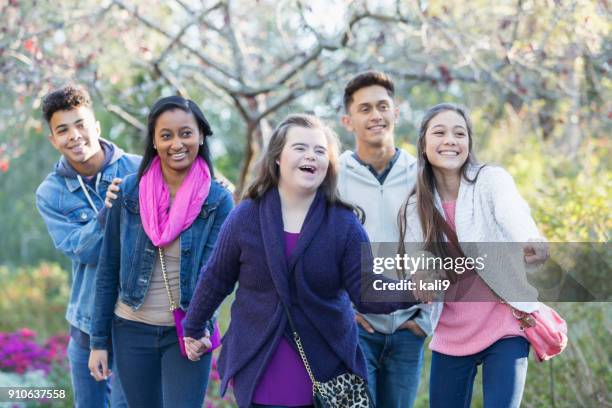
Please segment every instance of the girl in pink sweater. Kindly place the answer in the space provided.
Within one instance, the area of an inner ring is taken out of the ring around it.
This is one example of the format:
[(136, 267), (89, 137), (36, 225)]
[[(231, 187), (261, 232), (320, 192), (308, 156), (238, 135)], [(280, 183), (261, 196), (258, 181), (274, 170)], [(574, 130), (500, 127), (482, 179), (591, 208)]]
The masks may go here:
[[(543, 244), (528, 207), (518, 192), (510, 175), (499, 167), (477, 165), (472, 149), (472, 130), (468, 114), (461, 108), (451, 104), (439, 104), (426, 113), (421, 125), (418, 143), (418, 170), (416, 187), (400, 213), (401, 242), (420, 242), (420, 246), (439, 257), (463, 257), (463, 249), (457, 247), (459, 241), (468, 249), (467, 243), (520, 242), (518, 257), (508, 249), (513, 244), (494, 244), (504, 249), (496, 255), (491, 253), (481, 269), (475, 267), (462, 275), (458, 269), (445, 271), (442, 277), (453, 282), (441, 301), (432, 303), (432, 326), (434, 331), (430, 347), (433, 351), (430, 380), (430, 407), (468, 407), (471, 403), (473, 383), (479, 364), (483, 367), (484, 406), (497, 408), (516, 407), (520, 405), (526, 376), (529, 345), (508, 303), (517, 309), (532, 312), (538, 309), (537, 292), (526, 282), (524, 262), (538, 262), (547, 259), (547, 246)], [(416, 294), (425, 301), (432, 299), (432, 292), (422, 291)], [(417, 280), (426, 273), (419, 272), (413, 280)]]

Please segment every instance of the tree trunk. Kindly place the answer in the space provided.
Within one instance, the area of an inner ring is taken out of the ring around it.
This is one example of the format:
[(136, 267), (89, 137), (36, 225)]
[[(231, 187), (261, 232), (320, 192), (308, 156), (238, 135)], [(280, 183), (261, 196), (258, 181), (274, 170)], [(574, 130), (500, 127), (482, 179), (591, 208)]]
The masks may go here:
[(255, 163), (255, 159), (259, 156), (261, 148), (259, 140), (261, 140), (261, 131), (258, 123), (253, 121), (247, 122), (246, 141), (244, 151), (244, 155), (241, 166), (239, 178), (234, 194), (234, 198), (237, 203), (239, 201), (249, 180), (249, 176), (252, 172)]

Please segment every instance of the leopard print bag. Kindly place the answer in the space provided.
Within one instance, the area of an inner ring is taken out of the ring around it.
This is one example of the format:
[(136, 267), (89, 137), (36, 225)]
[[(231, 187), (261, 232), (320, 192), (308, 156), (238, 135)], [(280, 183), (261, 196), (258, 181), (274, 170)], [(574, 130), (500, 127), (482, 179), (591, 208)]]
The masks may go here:
[(353, 373), (346, 373), (339, 375), (328, 381), (324, 382), (319, 382), (315, 379), (305, 354), (301, 340), (295, 328), (287, 307), (283, 304), (288, 318), (299, 353), (308, 374), (313, 384), (313, 404), (315, 408), (375, 408), (373, 403), (369, 395), (368, 388), (365, 380)]
[(313, 399), (314, 407), (319, 408), (334, 408), (338, 407), (365, 408), (374, 408), (369, 396), (366, 382), (358, 376), (352, 373), (346, 373), (337, 376), (331, 380), (323, 383), (318, 383), (313, 382)]

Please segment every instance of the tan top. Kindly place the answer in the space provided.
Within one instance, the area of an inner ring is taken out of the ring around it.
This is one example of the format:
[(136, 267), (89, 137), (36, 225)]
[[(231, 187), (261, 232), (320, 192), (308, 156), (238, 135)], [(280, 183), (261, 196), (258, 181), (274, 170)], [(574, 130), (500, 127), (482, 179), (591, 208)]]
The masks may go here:
[[(170, 308), (170, 303), (163, 278), (159, 254), (156, 250), (156, 261), (153, 270), (148, 289), (145, 295), (144, 301), (140, 308), (136, 310), (119, 300), (117, 302), (115, 309), (115, 314), (120, 317), (125, 319), (158, 326), (174, 326), (174, 320)], [(179, 286), (180, 268), (180, 235), (177, 239), (164, 248), (164, 254), (169, 284), (176, 305), (180, 305), (180, 290)]]

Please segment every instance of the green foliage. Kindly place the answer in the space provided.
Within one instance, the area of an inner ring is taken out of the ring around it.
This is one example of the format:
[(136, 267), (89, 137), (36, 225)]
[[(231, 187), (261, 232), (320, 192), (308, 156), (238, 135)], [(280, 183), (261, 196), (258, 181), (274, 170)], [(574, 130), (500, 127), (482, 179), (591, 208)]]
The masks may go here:
[(56, 264), (44, 263), (37, 267), (29, 267), (11, 268), (0, 265), (0, 331), (13, 331), (23, 327), (33, 328), (44, 338), (67, 330), (67, 323), (64, 318), (65, 310), (68, 303), (69, 292), (68, 273)]
[(558, 357), (543, 363), (530, 362), (523, 406), (528, 408), (535, 407), (592, 407), (596, 406), (607, 407), (612, 406), (612, 401), (609, 391), (612, 386), (612, 374), (610, 370), (610, 357), (609, 342), (612, 314), (608, 303), (558, 303), (551, 305), (568, 321), (569, 341), (567, 349)]
[(55, 251), (44, 224), (35, 206), (35, 190), (45, 177), (52, 169), (59, 156), (46, 138), (47, 127), (40, 122), (37, 130), (33, 129), (22, 137), (20, 145), (22, 154), (13, 160), (7, 173), (0, 175), (0, 222), (4, 233), (0, 234), (0, 264), (8, 264), (13, 266), (38, 264), (42, 260), (67, 264), (63, 256)]

